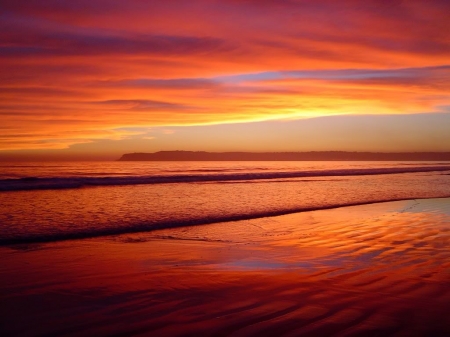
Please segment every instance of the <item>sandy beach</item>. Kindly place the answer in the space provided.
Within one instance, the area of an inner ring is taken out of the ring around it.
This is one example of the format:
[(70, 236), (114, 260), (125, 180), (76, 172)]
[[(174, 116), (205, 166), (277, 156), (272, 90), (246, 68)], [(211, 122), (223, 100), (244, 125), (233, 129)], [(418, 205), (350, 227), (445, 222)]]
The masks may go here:
[(266, 218), (75, 241), (2, 247), (0, 269), (0, 335), (8, 336), (228, 336), (450, 336), (450, 198), (390, 202), (309, 212)]
[(23, 1), (1, 0), (0, 10), (0, 337), (222, 337), (227, 336), (450, 337), (450, 0), (373, 1), (287, 0), (134, 0), (126, 1), (82, 0)]

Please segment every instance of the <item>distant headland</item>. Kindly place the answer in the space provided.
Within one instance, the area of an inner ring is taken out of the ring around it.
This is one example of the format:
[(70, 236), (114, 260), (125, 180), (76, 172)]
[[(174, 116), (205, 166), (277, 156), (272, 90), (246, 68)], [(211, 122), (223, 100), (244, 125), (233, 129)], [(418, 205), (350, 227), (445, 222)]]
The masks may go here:
[(302, 152), (265, 152), (261, 153), (251, 152), (215, 152), (193, 151), (161, 151), (152, 153), (130, 153), (122, 155), (119, 161), (450, 161), (450, 152), (401, 152), (393, 153), (369, 152), (322, 151)]

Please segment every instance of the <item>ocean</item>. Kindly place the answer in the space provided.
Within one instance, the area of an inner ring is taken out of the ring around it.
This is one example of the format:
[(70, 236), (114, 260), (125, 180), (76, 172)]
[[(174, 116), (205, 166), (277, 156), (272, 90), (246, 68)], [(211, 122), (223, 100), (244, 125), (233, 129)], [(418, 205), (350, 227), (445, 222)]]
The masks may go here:
[(99, 162), (0, 163), (0, 245), (47, 242), (151, 231), (157, 229), (218, 223), (255, 218), (346, 206), (407, 199), (450, 197), (450, 162), (124, 162)]

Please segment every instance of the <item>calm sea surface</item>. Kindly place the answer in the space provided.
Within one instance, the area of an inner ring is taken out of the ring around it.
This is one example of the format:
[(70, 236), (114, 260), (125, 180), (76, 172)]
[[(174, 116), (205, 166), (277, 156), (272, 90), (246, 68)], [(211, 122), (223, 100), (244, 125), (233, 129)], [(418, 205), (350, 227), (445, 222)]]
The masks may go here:
[(222, 222), (349, 205), (404, 199), (450, 197), (450, 162), (74, 162), (70, 163), (0, 163), (0, 244), (54, 241), (58, 240), (145, 231), (154, 229)]

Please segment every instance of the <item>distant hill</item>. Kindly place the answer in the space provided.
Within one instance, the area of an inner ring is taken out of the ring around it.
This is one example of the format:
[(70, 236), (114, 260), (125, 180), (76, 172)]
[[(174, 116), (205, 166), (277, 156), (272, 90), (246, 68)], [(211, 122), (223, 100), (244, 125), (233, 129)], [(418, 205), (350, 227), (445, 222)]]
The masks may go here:
[(450, 161), (450, 152), (421, 152), (399, 153), (358, 152), (330, 151), (306, 152), (267, 152), (263, 153), (245, 152), (214, 152), (192, 151), (161, 151), (153, 153), (130, 153), (122, 155), (119, 161)]

